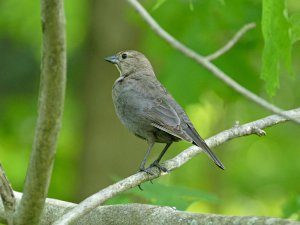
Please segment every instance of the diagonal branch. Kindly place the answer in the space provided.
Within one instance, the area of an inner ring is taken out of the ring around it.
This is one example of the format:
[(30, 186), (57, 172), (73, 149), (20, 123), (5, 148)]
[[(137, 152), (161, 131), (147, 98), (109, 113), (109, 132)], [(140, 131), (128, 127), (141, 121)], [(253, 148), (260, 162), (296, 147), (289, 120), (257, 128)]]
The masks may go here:
[(65, 31), (65, 22), (63, 0), (41, 0), (41, 14), (43, 37), (42, 62), (41, 71), (41, 78), (39, 98), (39, 106), (37, 123), (35, 133), (34, 142), (25, 182), (24, 189), (24, 194), (20, 203), (14, 216), (15, 221), (15, 225), (33, 225), (38, 224), (42, 213), (45, 201), (47, 195), (53, 167), (56, 149), (57, 140), (60, 129), (64, 102), (64, 98), (66, 79), (66, 54)]
[[(155, 175), (150, 175), (143, 172), (137, 173), (103, 189), (87, 198), (79, 204), (56, 221), (53, 225), (64, 225), (69, 224), (74, 221), (86, 214), (101, 204), (105, 201), (122, 192), (138, 185), (146, 181), (152, 180), (160, 176), (166, 175), (168, 173), (159, 173), (158, 168), (152, 168), (151, 172)], [(215, 147), (230, 140), (234, 138), (255, 134), (260, 136), (264, 134), (261, 129), (263, 129), (284, 122), (288, 121), (288, 119), (277, 115), (272, 115), (259, 120), (254, 121), (243, 125), (237, 125), (230, 129), (224, 131), (206, 140), (206, 142), (210, 148)], [(192, 146), (185, 150), (178, 155), (164, 163), (164, 166), (170, 171), (178, 168), (191, 159), (202, 152), (202, 150), (196, 146)], [(293, 118), (300, 118), (300, 108), (295, 109), (284, 112), (288, 117)]]
[(221, 48), (215, 52), (205, 57), (207, 60), (211, 61), (219, 57), (224, 54), (232, 48), (246, 32), (256, 27), (256, 24), (254, 23), (251, 23), (244, 25), (234, 36), (228, 43)]
[(183, 44), (177, 40), (163, 29), (151, 16), (137, 0), (127, 0), (129, 4), (133, 7), (153, 30), (155, 33), (168, 43), (174, 48), (181, 52), (188, 57), (192, 59), (210, 71), (218, 78), (230, 87), (236, 91), (265, 109), (269, 110), (269, 111), (287, 118), (299, 124), (300, 124), (300, 119), (290, 118), (281, 111), (283, 110), (265, 100), (247, 89), (239, 84), (231, 78), (225, 73), (216, 66), (210, 62), (207, 58), (197, 53)]

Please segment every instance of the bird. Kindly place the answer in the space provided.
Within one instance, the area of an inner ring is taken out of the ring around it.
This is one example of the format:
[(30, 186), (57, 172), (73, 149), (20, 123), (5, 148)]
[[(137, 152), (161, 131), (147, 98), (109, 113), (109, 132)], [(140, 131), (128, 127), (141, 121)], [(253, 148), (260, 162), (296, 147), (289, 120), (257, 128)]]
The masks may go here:
[[(112, 98), (116, 113), (121, 122), (127, 129), (138, 137), (147, 141), (148, 147), (145, 155), (139, 167), (139, 171), (142, 171), (151, 174), (150, 169), (156, 166), (160, 171), (169, 172), (164, 166), (160, 165), (160, 161), (173, 142), (184, 140), (193, 144), (201, 148), (206, 153), (218, 167), (224, 170), (225, 168), (222, 163), (212, 151), (198, 133), (194, 127), (191, 121), (183, 109), (160, 82), (156, 77), (152, 66), (149, 60), (140, 52), (133, 50), (126, 50), (105, 58), (105, 60), (115, 65), (119, 71), (120, 75), (113, 84), (112, 91)], [(157, 158), (151, 163), (149, 167), (145, 168), (146, 161), (155, 143), (165, 143), (165, 146)]]

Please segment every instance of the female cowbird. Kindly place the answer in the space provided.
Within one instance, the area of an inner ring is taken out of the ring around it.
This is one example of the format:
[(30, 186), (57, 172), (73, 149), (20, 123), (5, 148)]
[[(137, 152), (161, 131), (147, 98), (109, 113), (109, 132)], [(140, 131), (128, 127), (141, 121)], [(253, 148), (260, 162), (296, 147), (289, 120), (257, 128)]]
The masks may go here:
[[(196, 145), (205, 151), (218, 167), (225, 169), (220, 160), (217, 158), (197, 132), (186, 114), (182, 108), (167, 91), (157, 79), (150, 63), (144, 55), (136, 51), (130, 50), (120, 52), (115, 55), (105, 58), (105, 60), (115, 65), (120, 72), (120, 76), (115, 82), (113, 86), (112, 93), (113, 101), (117, 115), (126, 128), (134, 134), (148, 142), (148, 149), (144, 158), (141, 163), (139, 170), (149, 173), (149, 168), (154, 166), (165, 172), (168, 170), (158, 163), (172, 143), (181, 140), (185, 140)], [(145, 164), (148, 156), (155, 143), (166, 143), (166, 145), (158, 157), (149, 167), (145, 169)]]

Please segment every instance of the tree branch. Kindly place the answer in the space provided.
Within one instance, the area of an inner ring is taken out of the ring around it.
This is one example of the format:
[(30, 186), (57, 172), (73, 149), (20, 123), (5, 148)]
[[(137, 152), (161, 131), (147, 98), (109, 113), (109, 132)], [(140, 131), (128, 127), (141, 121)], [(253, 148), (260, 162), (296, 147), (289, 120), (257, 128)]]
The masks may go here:
[(221, 48), (215, 52), (205, 57), (205, 59), (211, 61), (219, 57), (231, 49), (245, 33), (250, 30), (256, 27), (256, 24), (254, 23), (249, 23), (245, 25), (234, 35), (234, 36), (228, 43)]
[[(79, 204), (56, 221), (53, 225), (65, 225), (70, 223), (87, 214), (92, 210), (110, 198), (122, 192), (138, 185), (146, 181), (152, 180), (168, 173), (160, 173), (157, 168), (153, 168), (150, 172), (155, 175), (150, 175), (146, 173), (142, 172), (137, 173), (103, 189), (87, 198)], [(277, 115), (272, 115), (259, 120), (242, 125), (236, 125), (232, 128), (224, 131), (206, 140), (207, 145), (212, 148), (217, 146), (234, 138), (254, 134), (260, 134), (259, 137), (264, 133), (260, 130), (280, 123), (288, 121), (288, 119)], [(171, 171), (181, 166), (189, 160), (202, 152), (200, 148), (196, 146), (192, 146), (185, 150), (173, 158), (163, 163), (164, 167)], [(300, 118), (300, 108), (295, 109), (284, 112), (288, 117), (295, 118)]]
[[(230, 224), (248, 224), (257, 225), (261, 224), (278, 225), (300, 225), (300, 222), (285, 219), (265, 217), (249, 216), (227, 216), (211, 214), (194, 213), (179, 211), (172, 207), (148, 205), (144, 204), (123, 204), (119, 205), (102, 206), (95, 209), (85, 216), (80, 218), (73, 223), (75, 225), (105, 225), (109, 224), (120, 225), (130, 225), (134, 224), (145, 225), (157, 225), (158, 223), (167, 225), (172, 224), (184, 225), (189, 224), (217, 224), (221, 225)], [(76, 206), (76, 204), (53, 199), (46, 199), (45, 209), (41, 221), (41, 225), (49, 225), (57, 218), (63, 215), (69, 209)], [(5, 213), (3, 207), (0, 205), (0, 222), (5, 222)], [(22, 195), (21, 193), (15, 192), (18, 203)]]
[(24, 193), (20, 204), (14, 217), (16, 225), (20, 225), (37, 224), (42, 213), (51, 177), (55, 154), (58, 135), (60, 129), (63, 110), (66, 74), (66, 54), (65, 31), (65, 22), (63, 0), (41, 0), (41, 16), (43, 36), (42, 62), (41, 69), (41, 78), (39, 100), (39, 106), (37, 123), (35, 133), (34, 142), (24, 188)]
[(163, 29), (151, 16), (137, 0), (126, 0), (140, 15), (145, 21), (152, 29), (155, 33), (168, 43), (174, 48), (181, 52), (188, 57), (192, 59), (210, 71), (218, 78), (230, 87), (250, 100), (269, 111), (287, 118), (299, 124), (300, 124), (300, 119), (290, 118), (281, 111), (283, 110), (265, 100), (247, 89), (239, 84), (231, 78), (225, 73), (216, 66), (210, 62), (207, 58), (197, 53), (183, 44), (177, 40)]
[(6, 221), (9, 225), (12, 225), (13, 223), (13, 213), (15, 212), (16, 204), (16, 200), (14, 195), (13, 190), (6, 176), (3, 168), (1, 162), (0, 164), (0, 193), (3, 205), (4, 206), (4, 210)]

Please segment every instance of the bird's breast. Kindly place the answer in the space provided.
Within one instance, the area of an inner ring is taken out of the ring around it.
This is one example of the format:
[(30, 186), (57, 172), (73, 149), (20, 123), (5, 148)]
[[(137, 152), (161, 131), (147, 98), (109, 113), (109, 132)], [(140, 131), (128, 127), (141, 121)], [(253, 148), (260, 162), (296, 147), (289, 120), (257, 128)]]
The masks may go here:
[(151, 122), (145, 112), (153, 105), (153, 98), (148, 92), (148, 88), (144, 86), (140, 80), (134, 79), (128, 79), (124, 78), (121, 82), (116, 82), (113, 87), (112, 93), (113, 101), (115, 108), (116, 113), (120, 120), (124, 125), (128, 129), (133, 133), (142, 138), (147, 139), (152, 138), (149, 136), (153, 136), (153, 132), (155, 129), (151, 124)]
[(147, 106), (147, 102), (144, 97), (144, 95), (141, 91), (141, 89), (137, 83), (136, 81), (128, 80), (124, 79), (120, 82), (118, 82), (114, 84), (112, 92), (113, 104), (114, 102), (116, 112), (121, 121), (126, 123), (125, 119), (126, 120), (135, 120), (135, 118), (139, 118), (142, 117), (142, 113), (144, 108)]

